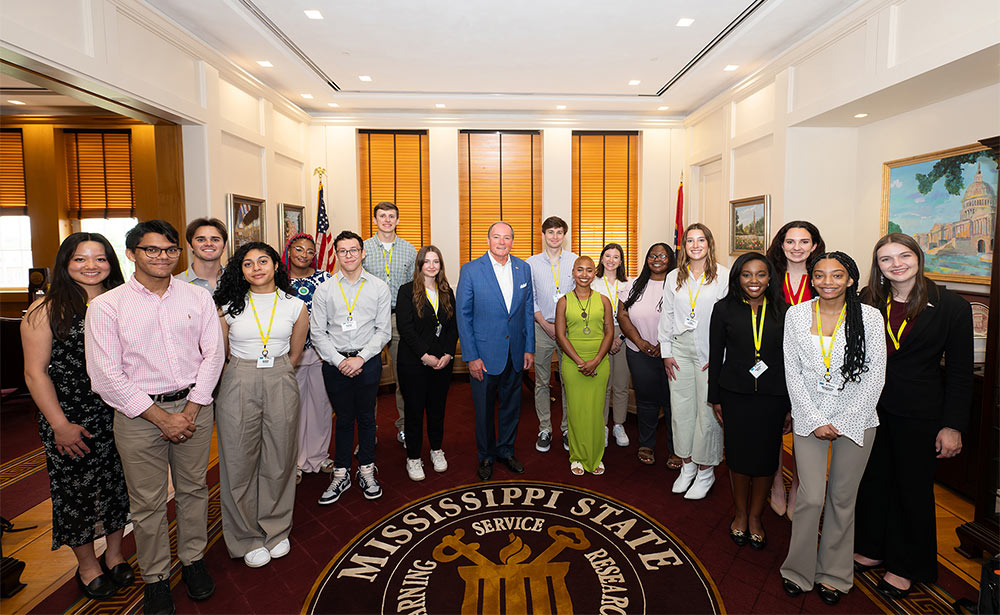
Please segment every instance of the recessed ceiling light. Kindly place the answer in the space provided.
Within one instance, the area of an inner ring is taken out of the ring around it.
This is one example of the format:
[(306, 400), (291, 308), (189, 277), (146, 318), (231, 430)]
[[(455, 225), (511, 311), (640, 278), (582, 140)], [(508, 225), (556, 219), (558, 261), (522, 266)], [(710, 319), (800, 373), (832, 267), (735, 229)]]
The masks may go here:
[(446, 108), (446, 105), (442, 103), (438, 103), (434, 105), (437, 108)]
[(25, 103), (21, 101), (17, 100), (10, 99), (7, 102), (14, 105), (24, 105)]
[(302, 93), (301, 96), (302, 98), (307, 99), (313, 99), (313, 95), (306, 93)]
[(257, 63), (262, 67), (269, 68), (273, 67), (273, 64), (269, 61), (265, 60), (257, 61)]
[(861, 119), (866, 117), (869, 115), (866, 113), (859, 113), (854, 115), (854, 118)]
[(339, 107), (339, 104), (334, 102), (330, 102), (329, 104), (328, 102), (328, 106), (333, 107)]
[(316, 20), (320, 20), (324, 19), (322, 14), (319, 10), (311, 9), (309, 10), (304, 10), (305, 15), (310, 19)]
[(358, 77), (360, 81), (365, 82), (371, 82), (372, 78), (370, 76), (366, 75), (361, 75)]
[(632, 86), (636, 86), (640, 84), (640, 80), (637, 80), (633, 79), (628, 82), (628, 85)]
[(566, 105), (557, 105), (556, 108), (558, 110), (564, 110), (566, 109)]
[(656, 109), (659, 111), (664, 111), (669, 109), (669, 106), (660, 106)]
[(726, 65), (723, 70), (726, 71), (731, 72), (737, 70), (739, 67), (739, 65), (733, 65), (729, 64), (731, 65)]
[(676, 24), (676, 27), (688, 27), (693, 24), (695, 20), (691, 18), (680, 18)]

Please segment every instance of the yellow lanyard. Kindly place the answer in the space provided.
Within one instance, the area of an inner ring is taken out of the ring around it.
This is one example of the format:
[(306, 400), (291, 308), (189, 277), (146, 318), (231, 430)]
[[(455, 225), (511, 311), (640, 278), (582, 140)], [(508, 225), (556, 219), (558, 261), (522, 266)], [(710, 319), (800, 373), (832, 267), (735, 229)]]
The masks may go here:
[(433, 309), (433, 313), (435, 317), (436, 321), (438, 321), (438, 316), (439, 294), (436, 290), (433, 295), (429, 289), (425, 288), (425, 293), (427, 298)]
[(267, 343), (269, 340), (272, 329), (278, 301), (278, 291), (276, 288), (275, 293), (275, 297), (270, 316), (268, 328), (266, 334), (265, 333), (261, 325), (254, 303), (252, 293), (248, 293), (249, 302), (254, 315), (263, 344), (261, 356), (266, 358), (268, 353), (266, 347)]
[(358, 302), (360, 293), (366, 280), (363, 276), (354, 300), (353, 304), (349, 303), (341, 282), (341, 278), (338, 276), (337, 281), (348, 312), (348, 321), (352, 321), (353, 319), (352, 313)]
[(603, 279), (607, 291), (612, 304), (614, 317), (617, 317), (618, 301), (618, 296), (619, 280), (616, 278), (615, 290), (613, 295), (607, 281), (606, 275)]
[[(691, 290), (691, 282), (688, 283), (688, 290), (689, 298), (691, 309), (691, 318), (695, 318), (695, 309), (696, 303), (704, 282), (704, 273), (700, 277), (698, 290), (692, 297)], [(690, 268), (689, 271), (690, 274)]]
[(751, 305), (752, 329), (754, 339), (755, 355), (755, 359), (759, 361), (764, 327), (764, 319), (766, 312), (767, 300), (765, 296), (762, 304), (760, 324), (758, 329), (756, 313)]
[(846, 304), (842, 307), (832, 335), (828, 353), (824, 345), (819, 303), (817, 299), (815, 306), (815, 313), (821, 354), (826, 368), (825, 379), (828, 383), (831, 379), (830, 368), (833, 348), (837, 331), (844, 319), (846, 312)]
[[(389, 282), (390, 270), (392, 255), (394, 247), (394, 241), (388, 251), (388, 257), (386, 261), (385, 267), (386, 279), (387, 283)], [(383, 244), (383, 252), (384, 250), (384, 246)], [(346, 303), (346, 296), (345, 301)]]
[(800, 303), (806, 287), (805, 276), (800, 279), (799, 289), (797, 293), (793, 291), (790, 281), (789, 275), (786, 271), (785, 278), (785, 283), (788, 295), (791, 300), (791, 305), (796, 305)]
[(894, 334), (890, 324), (891, 300), (892, 302), (891, 295), (887, 297), (886, 308), (886, 328), (895, 349), (899, 351), (900, 345), (900, 341), (904, 330), (908, 323), (907, 318), (903, 320), (901, 325), (896, 333)]
[(561, 251), (559, 259), (553, 267), (550, 259), (550, 268), (552, 269), (555, 287), (555, 292), (559, 293), (560, 284), (559, 275), (559, 270), (561, 262)]

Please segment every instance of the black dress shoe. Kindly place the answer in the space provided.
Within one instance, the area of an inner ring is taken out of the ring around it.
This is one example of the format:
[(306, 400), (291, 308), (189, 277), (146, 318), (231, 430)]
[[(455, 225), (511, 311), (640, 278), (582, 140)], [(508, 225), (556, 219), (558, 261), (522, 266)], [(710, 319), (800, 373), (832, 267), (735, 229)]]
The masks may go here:
[(91, 599), (98, 600), (106, 599), (112, 596), (117, 592), (117, 588), (112, 580), (105, 574), (100, 575), (87, 584), (84, 584), (78, 570), (75, 576), (77, 582), (81, 590), (85, 596)]
[(839, 602), (842, 592), (836, 589), (827, 587), (822, 584), (816, 584), (816, 591), (823, 602), (831, 606), (835, 605)]
[(748, 538), (745, 530), (735, 529), (731, 528), (729, 533), (730, 537), (735, 544), (740, 547), (745, 546), (748, 542)]
[(493, 462), (490, 460), (485, 460), (480, 462), (477, 471), (477, 475), (480, 480), (485, 482), (490, 480), (492, 476), (493, 466)]
[(903, 590), (890, 584), (882, 577), (877, 584), (876, 589), (881, 595), (894, 600), (900, 600), (906, 598), (912, 588)]
[(855, 573), (863, 573), (873, 569), (878, 568), (884, 566), (881, 563), (877, 564), (869, 565), (863, 564), (855, 560), (853, 564)]
[(164, 580), (153, 583), (147, 583), (144, 588), (143, 611), (146, 615), (174, 615), (176, 612), (171, 593), (169, 581)]
[(766, 535), (763, 535), (752, 533), (749, 540), (750, 545), (753, 550), (760, 551), (766, 547), (767, 541)]
[(182, 566), (182, 580), (187, 586), (187, 595), (193, 600), (197, 601), (206, 600), (214, 594), (215, 588), (215, 584), (206, 567), (203, 558), (191, 563), (190, 565)]
[(787, 579), (782, 578), (782, 586), (785, 593), (790, 597), (795, 597), (799, 596), (803, 593), (803, 589), (795, 583)]
[(522, 474), (525, 472), (525, 468), (523, 464), (513, 456), (506, 458), (500, 458), (499, 461), (505, 465), (509, 470), (517, 474)]
[(101, 567), (104, 572), (115, 584), (119, 589), (130, 585), (134, 582), (135, 576), (132, 567), (126, 562), (121, 563), (109, 569), (104, 554), (99, 561)]

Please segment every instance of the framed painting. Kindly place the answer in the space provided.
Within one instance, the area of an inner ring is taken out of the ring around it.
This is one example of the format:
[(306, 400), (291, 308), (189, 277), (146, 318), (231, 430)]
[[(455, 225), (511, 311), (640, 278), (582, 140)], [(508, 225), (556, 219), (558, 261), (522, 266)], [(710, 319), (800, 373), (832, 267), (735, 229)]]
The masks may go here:
[(301, 232), (306, 232), (305, 228), (304, 207), (286, 203), (278, 203), (278, 219), (282, 229), (282, 241), (281, 246), (282, 250), (290, 238)]
[(227, 199), (227, 224), (229, 229), (230, 239), (228, 243), (228, 254), (231, 258), (236, 250), (243, 244), (255, 241), (266, 241), (265, 219), (264, 214), (265, 200), (233, 194), (228, 194)]
[(925, 272), (931, 279), (990, 285), (992, 258), (996, 218), (998, 176), (996, 160), (987, 148), (978, 144), (883, 163), (881, 233), (899, 232), (912, 236), (925, 252)]
[(752, 251), (763, 253), (767, 250), (767, 245), (770, 229), (770, 199), (768, 194), (730, 201), (730, 214), (729, 235), (730, 255), (737, 255)]

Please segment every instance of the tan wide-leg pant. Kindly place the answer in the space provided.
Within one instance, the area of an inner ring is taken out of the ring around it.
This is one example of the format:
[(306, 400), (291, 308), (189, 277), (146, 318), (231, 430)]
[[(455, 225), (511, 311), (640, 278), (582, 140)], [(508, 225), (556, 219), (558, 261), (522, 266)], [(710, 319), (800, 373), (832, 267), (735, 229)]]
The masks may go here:
[[(615, 424), (623, 424), (627, 415), (630, 381), (630, 374), (626, 356), (626, 347), (623, 341), (616, 355), (609, 352), (610, 374), (605, 401), (603, 420), (605, 425), (608, 425), (609, 410), (613, 409), (612, 416)], [(616, 338), (621, 333), (620, 328), (616, 325), (614, 334)]]
[[(858, 488), (870, 454), (876, 431), (875, 427), (865, 430), (862, 447), (843, 435), (832, 441), (820, 439), (811, 434), (805, 437), (794, 435), (796, 470), (799, 482), (788, 554), (780, 570), (782, 577), (791, 581), (806, 591), (812, 590), (814, 583), (821, 583), (845, 593), (853, 586), (853, 563), (855, 508)], [(823, 517), (822, 535), (817, 549), (817, 538), (821, 513)], [(827, 463), (829, 453), (829, 475), (827, 478)]]
[[(177, 527), (177, 554), (183, 566), (202, 559), (207, 542), (208, 489), (206, 475), (213, 424), (213, 409), (210, 404), (200, 410), (195, 422), (196, 430), (192, 437), (178, 444), (162, 439), (160, 429), (143, 418), (129, 418), (119, 412), (115, 412), (114, 427), (116, 444), (122, 461), (128, 489), (137, 550), (137, 558), (144, 582), (149, 583), (169, 579), (171, 556), (167, 517), (168, 469), (174, 485)], [(165, 412), (178, 413), (184, 409), (187, 400), (158, 404)]]
[[(561, 362), (562, 353), (554, 339), (550, 338), (541, 326), (537, 322), (534, 324), (535, 330), (535, 362), (534, 366), (535, 380), (534, 396), (536, 413), (539, 420), (539, 431), (552, 433), (550, 385), (551, 367), (553, 353), (557, 353)], [(565, 392), (561, 397), (562, 401), (562, 417), (559, 431), (564, 432), (568, 431), (567, 404)]]
[(230, 557), (241, 557), (259, 547), (273, 548), (290, 534), (294, 501), (299, 395), (295, 374), (288, 356), (275, 357), (273, 368), (258, 369), (255, 360), (232, 358), (222, 375), (216, 407), (219, 450), (220, 494), (224, 537)]

